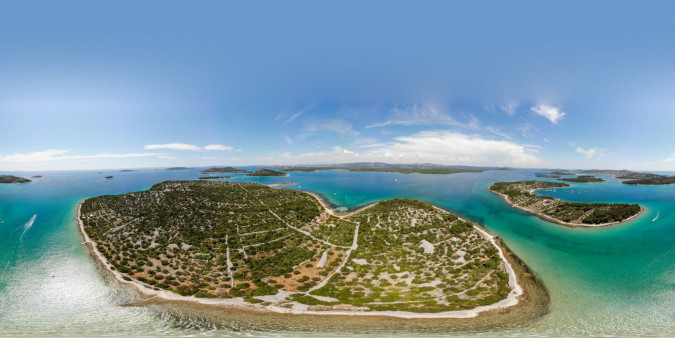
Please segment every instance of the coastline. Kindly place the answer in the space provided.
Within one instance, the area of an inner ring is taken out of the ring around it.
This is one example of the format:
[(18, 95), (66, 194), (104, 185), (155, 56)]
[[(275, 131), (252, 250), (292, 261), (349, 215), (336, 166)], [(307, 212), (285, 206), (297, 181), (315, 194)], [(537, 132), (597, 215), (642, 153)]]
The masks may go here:
[[(589, 228), (604, 227), (626, 223), (634, 219), (643, 214), (646, 210), (644, 207), (640, 206), (640, 212), (624, 220), (606, 223), (596, 224), (572, 223), (559, 220), (552, 217), (533, 210), (528, 209), (524, 207), (519, 206), (510, 201), (507, 195), (487, 189), (493, 193), (499, 195), (511, 206), (534, 215), (544, 220), (557, 224), (569, 227), (576, 228), (576, 227)], [(538, 189), (534, 189), (529, 192), (531, 193)]]
[[(193, 296), (184, 296), (165, 290), (158, 289), (134, 279), (128, 280), (117, 270), (111, 269), (112, 265), (106, 259), (96, 248), (96, 242), (89, 237), (84, 229), (84, 225), (81, 219), (81, 207), (86, 199), (78, 204), (76, 217), (78, 224), (78, 228), (84, 239), (83, 244), (87, 244), (93, 257), (107, 271), (120, 283), (134, 287), (146, 301), (155, 298), (167, 301), (185, 302), (208, 306), (238, 310), (254, 310), (258, 312), (294, 315), (384, 317), (410, 319), (463, 319), (481, 317), (487, 314), (509, 312), (510, 310), (526, 306), (522, 300), (526, 298), (533, 298), (528, 294), (539, 294), (534, 289), (541, 288), (546, 295), (545, 300), (538, 302), (548, 304), (548, 297), (544, 287), (538, 281), (530, 282), (530, 289), (523, 287), (518, 279), (533, 278), (531, 274), (527, 276), (521, 272), (517, 272), (511, 260), (515, 259), (527, 272), (527, 267), (500, 241), (483, 229), (476, 225), (473, 226), (496, 247), (508, 273), (511, 290), (506, 298), (496, 303), (477, 307), (472, 309), (439, 312), (435, 313), (422, 313), (402, 311), (363, 311), (321, 310), (297, 309), (273, 305), (263, 305), (247, 303), (243, 297), (222, 299), (197, 298)], [(350, 212), (338, 213), (328, 207), (326, 202), (319, 196), (313, 192), (302, 191), (315, 197), (328, 213), (343, 217), (362, 211), (377, 204), (373, 203)], [(278, 294), (271, 296), (262, 296), (272, 298), (279, 297), (284, 298), (285, 295)], [(444, 212), (450, 212), (435, 206), (433, 207)]]

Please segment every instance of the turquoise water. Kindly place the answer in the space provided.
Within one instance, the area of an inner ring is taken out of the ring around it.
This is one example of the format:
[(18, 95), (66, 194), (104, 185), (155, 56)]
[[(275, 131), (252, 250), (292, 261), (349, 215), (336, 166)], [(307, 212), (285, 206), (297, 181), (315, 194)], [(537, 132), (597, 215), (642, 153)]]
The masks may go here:
[[(299, 185), (284, 187), (318, 192), (336, 207), (353, 208), (386, 198), (401, 197), (421, 199), (453, 211), (480, 224), (503, 239), (545, 284), (551, 295), (551, 312), (528, 326), (489, 334), (530, 335), (675, 335), (675, 186), (628, 186), (610, 178), (605, 183), (575, 184), (570, 188), (540, 193), (572, 201), (637, 202), (648, 209), (641, 217), (627, 224), (597, 229), (573, 229), (549, 223), (508, 206), (497, 196), (488, 192), (487, 187), (494, 181), (532, 178), (535, 171), (511, 170), (449, 175), (432, 175), (384, 173), (354, 173), (339, 171), (292, 173), (290, 177), (245, 178), (240, 176), (234, 179), (266, 183), (295, 182)], [(122, 305), (136, 300), (134, 293), (110, 280), (101, 272), (81, 242), (74, 218), (76, 205), (85, 197), (142, 190), (164, 180), (197, 178), (199, 169), (179, 171), (160, 170), (125, 172), (110, 171), (46, 172), (32, 183), (19, 185), (0, 185), (0, 237), (0, 335), (198, 335), (240, 335), (252, 330), (257, 334), (279, 336), (304, 334), (296, 330), (230, 327), (217, 329), (208, 321), (201, 318), (184, 319), (180, 322), (157, 307), (127, 307)], [(114, 180), (102, 180), (107, 175), (115, 176)], [(34, 223), (26, 226), (34, 215)], [(16, 173), (25, 176), (35, 173)]]

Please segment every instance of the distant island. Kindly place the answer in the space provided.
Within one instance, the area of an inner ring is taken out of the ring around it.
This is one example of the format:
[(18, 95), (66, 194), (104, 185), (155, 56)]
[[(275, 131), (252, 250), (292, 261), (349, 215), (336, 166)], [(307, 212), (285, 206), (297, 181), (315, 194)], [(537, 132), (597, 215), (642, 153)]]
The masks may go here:
[(165, 170), (186, 170), (190, 168), (185, 167), (170, 167)]
[(617, 179), (625, 180), (621, 183), (631, 185), (667, 185), (675, 183), (675, 176), (660, 175), (651, 173), (637, 172), (626, 170), (587, 170), (583, 173), (594, 174), (604, 174), (611, 175)]
[(232, 178), (232, 176), (207, 176), (205, 177), (198, 177), (199, 180), (210, 180), (225, 179)]
[(536, 173), (535, 176), (537, 177), (560, 179), (562, 176), (569, 176), (574, 175), (576, 174), (568, 171), (556, 170), (555, 170), (548, 173)]
[(112, 179), (115, 177), (111, 176), (108, 176), (104, 177), (104, 179)]
[(0, 184), (6, 184), (23, 183), (27, 183), (32, 182), (31, 180), (24, 178), (11, 175), (0, 175)]
[(260, 168), (251, 173), (249, 173), (245, 176), (260, 176), (258, 177), (267, 176), (288, 176), (289, 174), (285, 172), (282, 172), (264, 168)]
[(132, 172), (136, 170), (128, 169), (123, 169), (118, 172)]
[(579, 175), (575, 177), (561, 178), (557, 179), (561, 181), (571, 182), (584, 183), (605, 182), (605, 180), (604, 179), (589, 175)]
[(239, 169), (231, 167), (227, 166), (229, 167), (216, 167), (204, 170), (199, 173), (201, 174), (222, 173), (228, 173), (241, 174), (250, 173), (250, 171), (249, 170)]
[(424, 202), (406, 199), (393, 199), (369, 205), (351, 213), (339, 214), (327, 208), (324, 202), (311, 194), (253, 183), (195, 181), (166, 182), (153, 186), (150, 190), (113, 196), (109, 195), (86, 199), (78, 208), (78, 222), (86, 242), (91, 245), (95, 256), (121, 282), (130, 283), (148, 296), (195, 301), (213, 305), (252, 306), (277, 312), (298, 313), (396, 316), (410, 318), (470, 318), (482, 312), (531, 303), (541, 293), (539, 285), (502, 243), (474, 224)]
[(342, 170), (356, 172), (388, 172), (408, 174), (416, 173), (423, 174), (451, 174), (473, 172), (482, 172), (490, 170), (504, 170), (508, 168), (486, 167), (456, 166), (446, 166), (426, 163), (424, 164), (392, 164), (376, 162), (363, 162), (361, 163), (349, 163), (336, 165), (318, 166), (279, 166), (280, 170), (285, 171), (302, 171), (309, 172), (325, 170)]
[(40, 175), (33, 175), (35, 176), (31, 176), (31, 178), (42, 178), (42, 176)]
[(563, 225), (575, 227), (603, 226), (616, 224), (630, 220), (640, 214), (643, 208), (636, 204), (589, 203), (567, 202), (547, 196), (533, 195), (534, 191), (540, 189), (553, 189), (571, 186), (564, 183), (541, 181), (518, 181), (516, 182), (498, 182), (490, 186), (489, 190), (504, 197), (507, 202), (515, 207), (532, 213), (546, 220)]

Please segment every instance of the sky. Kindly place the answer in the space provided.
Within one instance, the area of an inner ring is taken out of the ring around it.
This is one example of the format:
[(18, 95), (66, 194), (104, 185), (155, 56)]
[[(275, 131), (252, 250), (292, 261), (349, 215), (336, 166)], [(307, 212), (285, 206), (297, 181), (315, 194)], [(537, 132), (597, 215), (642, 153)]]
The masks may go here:
[(425, 163), (533, 168), (675, 170), (675, 19), (675, 1), (391, 1), (127, 1), (105, 2), (79, 1), (0, 1), (0, 171), (53, 170), (227, 165), (322, 164), (354, 162)]

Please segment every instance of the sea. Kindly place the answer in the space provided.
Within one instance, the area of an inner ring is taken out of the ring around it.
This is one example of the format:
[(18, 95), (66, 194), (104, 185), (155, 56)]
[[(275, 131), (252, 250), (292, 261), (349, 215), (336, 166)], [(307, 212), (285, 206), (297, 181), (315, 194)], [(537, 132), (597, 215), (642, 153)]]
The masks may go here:
[(183, 170), (149, 169), (134, 170), (15, 172), (10, 174), (26, 177), (42, 175), (28, 184), (0, 184), (0, 336), (272, 336), (276, 337), (307, 336), (520, 336), (675, 336), (675, 186), (627, 186), (610, 176), (599, 175), (608, 181), (601, 183), (570, 183), (572, 187), (547, 190), (538, 193), (569, 201), (637, 203), (647, 209), (641, 216), (624, 224), (598, 228), (571, 228), (551, 223), (510, 206), (501, 197), (487, 191), (492, 182), (534, 179), (538, 170), (503, 170), (445, 175), (337, 171), (290, 172), (288, 177), (248, 177), (238, 175), (228, 180), (267, 183), (295, 182), (282, 188), (309, 191), (322, 195), (335, 209), (350, 210), (374, 202), (397, 197), (423, 200), (455, 213), (478, 224), (499, 237), (529, 268), (548, 290), (550, 297), (549, 311), (541, 317), (515, 325), (448, 330), (403, 319), (400, 326), (380, 325), (377, 321), (364, 325), (351, 326), (349, 322), (361, 319), (346, 317), (319, 320), (310, 316), (290, 320), (282, 316), (219, 312), (172, 304), (137, 305), (139, 298), (133, 290), (114, 281), (92, 258), (77, 228), (76, 206), (87, 197), (141, 191), (165, 180), (196, 180), (202, 167)]

